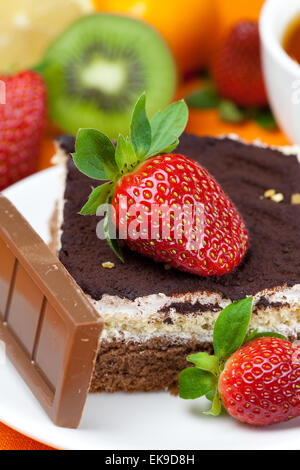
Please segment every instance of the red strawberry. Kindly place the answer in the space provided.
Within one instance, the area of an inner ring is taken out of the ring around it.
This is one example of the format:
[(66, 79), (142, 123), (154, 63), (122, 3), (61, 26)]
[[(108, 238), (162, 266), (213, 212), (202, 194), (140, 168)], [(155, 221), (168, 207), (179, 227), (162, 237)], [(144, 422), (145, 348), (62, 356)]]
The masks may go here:
[(219, 390), (223, 404), (228, 412), (237, 419), (246, 423), (262, 426), (289, 420), (300, 415), (300, 348), (282, 339), (266, 337), (253, 340), (234, 353), (227, 362), (220, 377)]
[(0, 104), (0, 190), (33, 173), (36, 169), (42, 138), (46, 123), (46, 88), (42, 79), (37, 73), (30, 71), (26, 71), (13, 76), (0, 76), (0, 80), (5, 83), (6, 93), (6, 104)]
[(77, 135), (76, 152), (73, 156), (75, 164), (79, 170), (89, 177), (108, 181), (93, 190), (88, 201), (81, 211), (82, 215), (96, 214), (99, 206), (112, 203), (114, 211), (107, 210), (104, 226), (105, 237), (116, 255), (124, 262), (116, 237), (111, 235), (110, 217), (116, 214), (114, 221), (119, 232), (118, 236), (126, 242), (130, 248), (157, 261), (166, 263), (181, 270), (203, 276), (222, 275), (230, 272), (240, 263), (248, 248), (248, 236), (243, 220), (232, 203), (212, 176), (197, 163), (181, 155), (174, 155), (170, 153), (179, 144), (179, 137), (185, 128), (188, 118), (188, 108), (183, 101), (171, 104), (168, 108), (158, 113), (149, 121), (146, 114), (145, 103), (145, 95), (142, 95), (135, 106), (130, 129), (130, 137), (119, 136), (116, 148), (106, 135), (94, 129), (81, 129)]
[[(248, 235), (242, 219), (234, 206), (220, 186), (208, 172), (197, 163), (181, 155), (166, 154), (154, 157), (146, 161), (132, 173), (126, 175), (118, 181), (113, 201), (117, 217), (117, 228), (128, 234), (126, 242), (132, 250), (137, 251), (157, 261), (166, 263), (179, 269), (203, 276), (222, 275), (231, 271), (240, 263), (248, 247)], [(137, 211), (141, 215), (135, 233), (130, 233), (130, 225), (136, 221)], [(155, 227), (155, 204), (161, 212)], [(177, 229), (182, 220), (184, 212), (184, 233)], [(134, 213), (130, 215), (130, 209), (134, 207)], [(169, 212), (170, 207), (174, 209), (171, 216)], [(142, 226), (146, 227), (146, 231), (142, 234)], [(164, 236), (167, 232), (168, 237)]]
[(232, 30), (217, 54), (213, 63), (212, 72), (214, 80), (221, 95), (233, 101), (242, 106), (264, 106), (268, 104), (268, 100), (265, 88), (261, 64), (260, 43), (258, 24), (254, 21), (240, 21)]
[(221, 311), (215, 323), (213, 334), (214, 356), (203, 352), (192, 354), (186, 358), (196, 367), (188, 367), (179, 373), (179, 396), (184, 399), (196, 399), (204, 396), (212, 402), (211, 409), (205, 413), (217, 417), (221, 412), (223, 404), (228, 413), (238, 420), (252, 425), (263, 426), (286, 421), (300, 416), (300, 347), (290, 342), (284, 336), (270, 331), (260, 332), (256, 330), (249, 332), (253, 302), (252, 296), (230, 304)]

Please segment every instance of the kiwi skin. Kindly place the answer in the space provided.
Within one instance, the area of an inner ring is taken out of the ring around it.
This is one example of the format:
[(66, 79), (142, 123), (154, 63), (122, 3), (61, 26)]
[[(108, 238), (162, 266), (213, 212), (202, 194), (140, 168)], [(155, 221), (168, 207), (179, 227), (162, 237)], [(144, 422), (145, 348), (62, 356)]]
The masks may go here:
[(96, 128), (107, 134), (110, 138), (115, 139), (121, 133), (128, 134), (133, 107), (140, 95), (145, 91), (147, 98), (147, 112), (150, 117), (168, 105), (175, 93), (177, 79), (175, 63), (167, 45), (156, 30), (144, 22), (125, 16), (103, 13), (95, 13), (81, 18), (56, 39), (46, 52), (39, 70), (44, 77), (48, 87), (50, 111), (50, 116), (65, 132), (75, 134), (81, 127)]

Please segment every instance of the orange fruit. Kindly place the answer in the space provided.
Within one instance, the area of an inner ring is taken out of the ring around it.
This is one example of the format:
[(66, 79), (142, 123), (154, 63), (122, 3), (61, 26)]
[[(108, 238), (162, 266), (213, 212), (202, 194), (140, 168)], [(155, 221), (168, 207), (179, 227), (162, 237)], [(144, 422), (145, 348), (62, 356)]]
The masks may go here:
[(93, 0), (94, 5), (98, 11), (126, 14), (137, 17), (146, 21), (158, 29), (169, 45), (175, 57), (180, 71), (184, 74), (191, 72), (206, 64), (211, 53), (218, 28), (216, 23), (217, 19), (217, 11), (215, 7), (215, 0), (189, 0), (187, 3), (181, 0)]
[(251, 120), (241, 124), (233, 124), (225, 122), (221, 120), (217, 111), (215, 110), (206, 110), (202, 111), (196, 110), (190, 110), (189, 125), (188, 123), (187, 132), (202, 136), (222, 136), (231, 134), (235, 134), (244, 140), (250, 143), (254, 141), (259, 140), (264, 143), (277, 146), (292, 145), (285, 136), (279, 129), (272, 131), (263, 128)]
[(265, 1), (266, 0), (215, 0), (215, 4), (219, 14), (220, 22), (220, 35), (223, 36), (240, 20), (258, 20), (260, 13), (260, 11)]
[[(266, 144), (278, 146), (292, 145), (282, 131), (278, 129), (271, 131), (261, 127), (252, 120), (239, 124), (234, 124), (226, 122), (221, 119), (217, 110), (213, 109), (204, 110), (190, 109), (189, 118), (189, 122), (187, 128), (188, 132), (201, 136), (222, 136), (230, 134), (236, 134), (246, 141), (251, 143), (257, 139)], [(184, 98), (194, 91), (200, 88), (204, 83), (200, 80), (196, 79), (188, 82), (180, 87), (177, 92), (176, 97), (177, 100)]]

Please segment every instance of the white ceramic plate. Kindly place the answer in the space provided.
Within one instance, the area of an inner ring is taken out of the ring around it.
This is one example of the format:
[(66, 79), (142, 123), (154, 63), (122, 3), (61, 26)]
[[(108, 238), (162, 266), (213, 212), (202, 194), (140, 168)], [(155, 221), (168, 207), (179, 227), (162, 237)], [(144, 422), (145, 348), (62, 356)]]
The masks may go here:
[[(169, 450), (180, 449), (300, 449), (300, 419), (284, 424), (262, 429), (250, 427), (241, 424), (226, 416), (215, 418), (202, 415), (200, 411), (207, 406), (207, 400), (185, 401), (163, 392), (126, 394), (124, 393), (92, 395), (88, 397), (81, 424), (78, 430), (70, 430), (54, 426), (45, 414), (29, 390), (10, 363), (7, 360), (5, 365), (0, 365), (0, 420), (19, 431), (40, 441), (58, 448), (69, 449), (110, 449), (114, 450), (151, 449)], [(5, 191), (6, 196), (11, 200), (39, 233), (45, 241), (49, 241), (48, 221), (52, 213), (59, 188), (59, 168), (52, 168), (28, 178)]]

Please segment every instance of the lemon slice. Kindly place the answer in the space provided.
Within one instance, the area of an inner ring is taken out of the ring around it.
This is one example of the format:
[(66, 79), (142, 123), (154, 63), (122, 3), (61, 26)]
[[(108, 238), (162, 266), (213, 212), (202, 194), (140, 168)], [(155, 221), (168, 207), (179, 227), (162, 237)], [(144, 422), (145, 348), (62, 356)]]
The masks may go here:
[(69, 25), (78, 18), (93, 11), (92, 0), (10, 0), (0, 2), (0, 55), (1, 59), (0, 72), (8, 72), (14, 69), (21, 70), (34, 65), (40, 61), (43, 53), (51, 41)]

